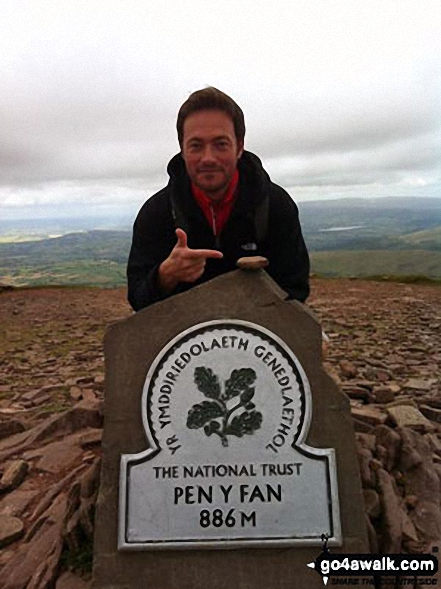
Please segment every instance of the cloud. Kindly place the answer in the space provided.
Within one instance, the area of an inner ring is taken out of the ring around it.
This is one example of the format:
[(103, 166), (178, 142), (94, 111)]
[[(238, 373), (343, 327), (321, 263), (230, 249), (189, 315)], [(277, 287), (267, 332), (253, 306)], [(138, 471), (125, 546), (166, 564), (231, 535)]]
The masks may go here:
[(232, 95), (244, 109), (247, 125), (246, 147), (260, 155), (276, 181), (291, 187), (302, 187), (306, 196), (310, 187), (321, 187), (322, 194), (364, 194), (367, 187), (388, 193), (411, 189), (435, 192), (439, 178), (441, 71), (440, 12), (432, 1), (388, 3), (378, 1), (344, 0), (328, 3), (317, 0), (281, 1), (274, 6), (262, 0), (226, 0), (207, 9), (206, 2), (137, 1), (133, 0), (60, 2), (23, 0), (3, 3), (2, 51), (0, 61), (0, 208), (78, 205), (104, 207), (138, 203), (166, 182), (166, 162), (178, 151), (175, 124), (178, 108), (191, 92), (211, 83)]

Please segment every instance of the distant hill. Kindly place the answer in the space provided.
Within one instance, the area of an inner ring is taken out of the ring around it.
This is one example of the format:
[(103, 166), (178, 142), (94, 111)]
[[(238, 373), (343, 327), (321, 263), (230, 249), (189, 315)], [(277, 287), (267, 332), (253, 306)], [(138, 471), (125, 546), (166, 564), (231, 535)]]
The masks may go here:
[[(347, 199), (298, 203), (304, 235), (311, 257), (313, 273), (325, 276), (411, 276), (422, 275), (432, 278), (441, 278), (441, 199), (410, 198)], [(59, 284), (85, 284), (105, 286), (115, 286), (125, 284), (125, 269), (131, 243), (131, 231), (127, 230), (83, 230), (49, 239), (16, 243), (0, 243), (0, 283), (18, 285)], [(44, 223), (39, 220), (39, 232), (44, 231)], [(7, 231), (15, 231), (10, 225)]]
[(409, 248), (411, 246), (416, 247), (424, 247), (424, 249), (431, 249), (436, 250), (440, 249), (441, 239), (441, 225), (432, 229), (423, 230), (408, 234), (400, 236), (400, 240), (404, 243), (406, 243)]
[[(441, 198), (389, 198), (372, 199), (342, 199), (329, 201), (302, 202), (298, 204), (304, 234), (310, 251), (350, 249), (355, 250), (404, 249), (417, 249), (441, 250)], [(411, 235), (423, 231), (430, 231), (426, 239), (415, 238)]]
[(69, 234), (56, 238), (18, 243), (0, 243), (0, 283), (11, 284), (18, 286), (27, 285), (73, 285), (80, 284), (112, 287), (125, 284), (125, 269), (130, 247), (131, 231), (105, 231), (97, 230), (79, 233)]

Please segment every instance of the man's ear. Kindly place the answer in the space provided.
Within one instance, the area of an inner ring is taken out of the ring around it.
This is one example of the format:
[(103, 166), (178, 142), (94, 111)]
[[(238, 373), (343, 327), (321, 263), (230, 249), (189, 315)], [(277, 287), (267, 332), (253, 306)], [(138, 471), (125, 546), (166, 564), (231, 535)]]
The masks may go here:
[(237, 159), (240, 159), (241, 155), (242, 156), (244, 149), (244, 142), (242, 141), (238, 141), (238, 146)]

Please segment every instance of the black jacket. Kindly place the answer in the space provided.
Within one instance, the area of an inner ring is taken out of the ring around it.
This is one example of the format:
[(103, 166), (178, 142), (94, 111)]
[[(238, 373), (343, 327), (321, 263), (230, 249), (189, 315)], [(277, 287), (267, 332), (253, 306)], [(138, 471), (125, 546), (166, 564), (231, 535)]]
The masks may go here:
[(218, 238), (216, 238), (200, 207), (192, 196), (190, 181), (182, 158), (179, 153), (169, 162), (167, 170), (170, 177), (168, 185), (144, 203), (134, 223), (133, 238), (127, 269), (129, 301), (135, 312), (166, 297), (157, 287), (157, 273), (159, 266), (168, 256), (176, 243), (175, 227), (180, 227), (186, 231), (188, 238), (188, 247), (196, 249), (218, 249), (224, 253), (223, 259), (207, 259), (204, 275), (194, 284), (181, 283), (172, 294), (181, 292), (226, 272), (236, 269), (236, 260), (247, 255), (262, 255), (269, 259), (268, 273), (288, 294), (288, 298), (305, 301), (309, 293), (309, 258), (300, 227), (297, 207), (287, 192), (272, 182), (263, 168), (259, 157), (245, 150), (238, 162), (239, 176), (238, 192), (231, 214)]

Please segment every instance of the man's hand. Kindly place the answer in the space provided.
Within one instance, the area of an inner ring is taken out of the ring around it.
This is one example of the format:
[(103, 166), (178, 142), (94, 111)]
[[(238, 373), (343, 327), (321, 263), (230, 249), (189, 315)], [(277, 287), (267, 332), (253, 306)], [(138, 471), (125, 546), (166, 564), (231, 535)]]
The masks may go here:
[(190, 249), (187, 245), (187, 235), (181, 228), (176, 229), (177, 242), (167, 259), (160, 265), (158, 273), (159, 285), (164, 292), (169, 293), (173, 291), (180, 282), (186, 282), (190, 283), (194, 282), (203, 274), (207, 258), (215, 258), (219, 259), (223, 257), (222, 252), (216, 250), (202, 249)]

